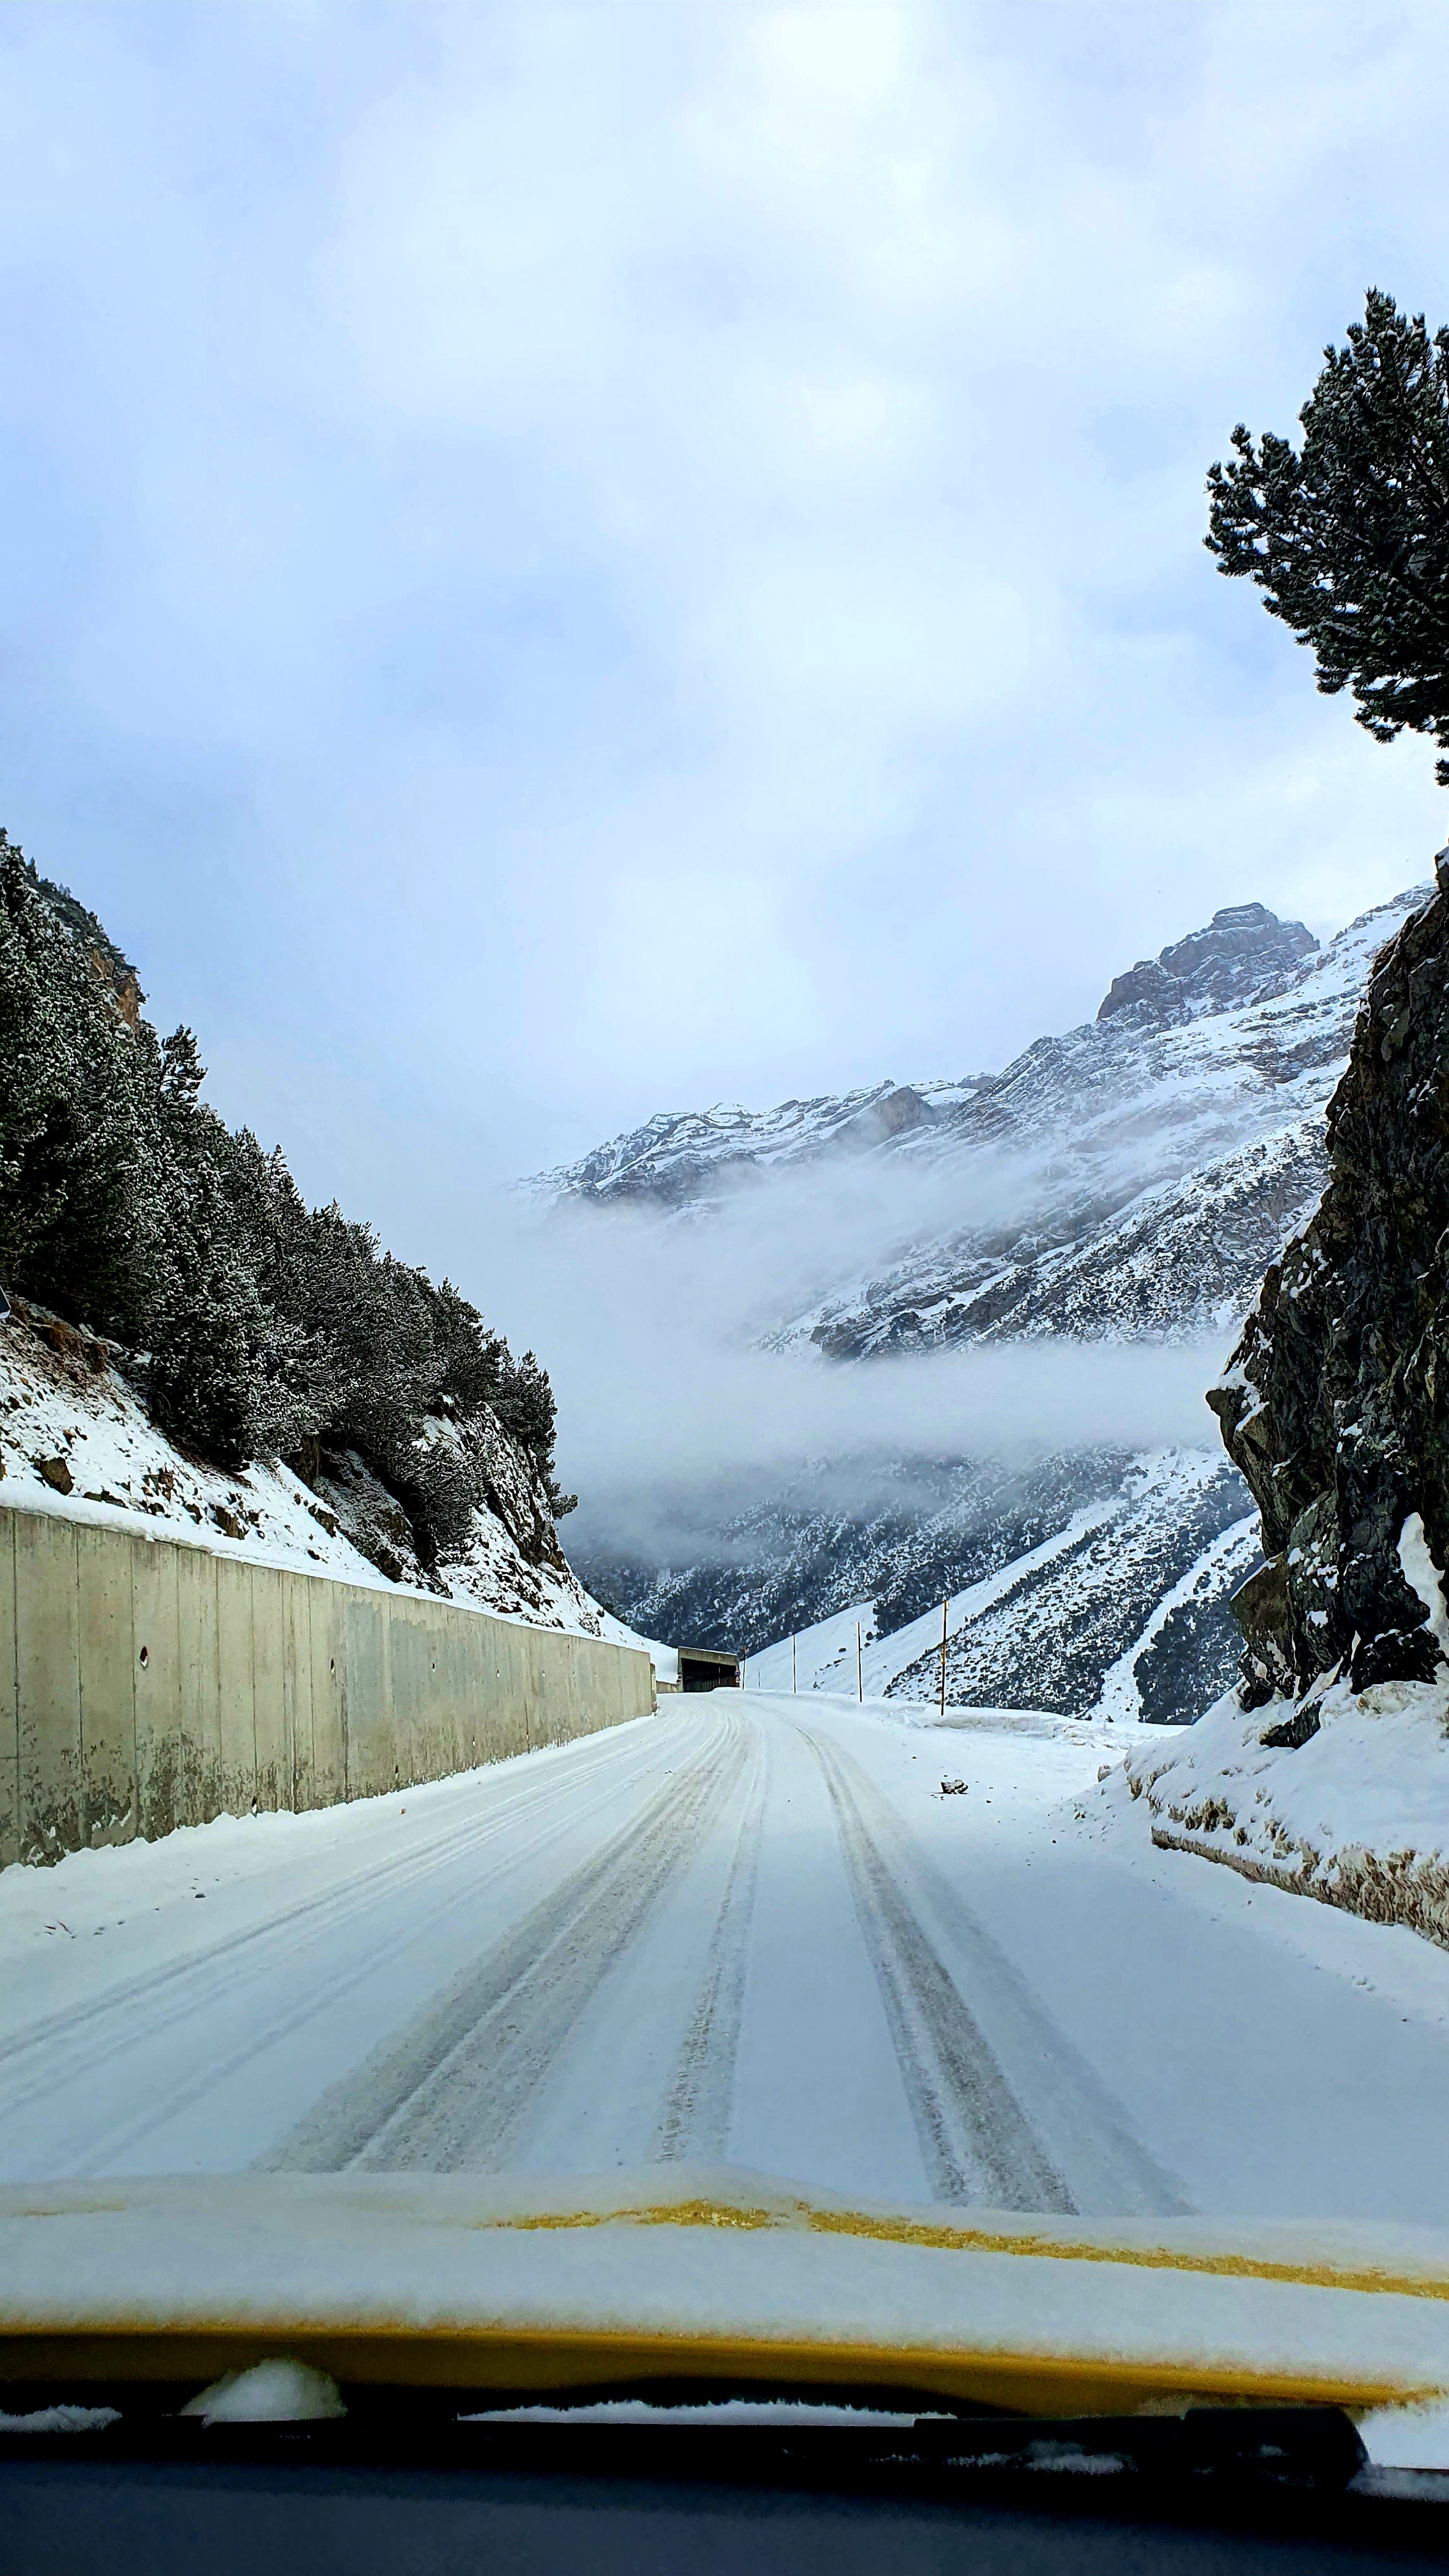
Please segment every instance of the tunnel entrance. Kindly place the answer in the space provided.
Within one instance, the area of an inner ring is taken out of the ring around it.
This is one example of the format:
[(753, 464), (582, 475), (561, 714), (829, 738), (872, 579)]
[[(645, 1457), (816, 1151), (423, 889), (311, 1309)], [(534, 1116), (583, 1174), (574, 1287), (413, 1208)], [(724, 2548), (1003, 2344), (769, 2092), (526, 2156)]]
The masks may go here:
[(718, 1687), (740, 1687), (740, 1660), (736, 1655), (720, 1650), (681, 1647), (678, 1651), (679, 1687), (682, 1692), (710, 1691)]

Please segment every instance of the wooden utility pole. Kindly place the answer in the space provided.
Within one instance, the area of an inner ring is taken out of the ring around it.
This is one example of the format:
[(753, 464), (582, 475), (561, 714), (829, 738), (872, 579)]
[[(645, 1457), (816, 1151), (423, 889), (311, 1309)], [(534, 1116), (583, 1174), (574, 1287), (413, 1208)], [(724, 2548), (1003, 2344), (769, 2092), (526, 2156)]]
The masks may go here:
[(863, 1705), (863, 1664), (861, 1624), (858, 1620), (856, 1624), (857, 1642), (858, 1700)]
[(792, 1654), (792, 1694), (796, 1694), (798, 1690), (796, 1662), (796, 1637), (792, 1634), (791, 1642)]
[(947, 1634), (948, 1602), (943, 1599), (942, 1612), (941, 1663), (940, 1680), (940, 1715), (944, 1719), (946, 1703), (947, 1665)]

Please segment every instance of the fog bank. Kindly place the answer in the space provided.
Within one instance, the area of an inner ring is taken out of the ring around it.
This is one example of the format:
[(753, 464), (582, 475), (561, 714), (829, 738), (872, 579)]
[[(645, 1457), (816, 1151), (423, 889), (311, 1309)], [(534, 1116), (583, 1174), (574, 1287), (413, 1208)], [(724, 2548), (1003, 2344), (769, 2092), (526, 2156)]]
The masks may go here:
[[(540, 1353), (559, 1399), (559, 1479), (582, 1500), (566, 1534), (572, 1544), (666, 1557), (806, 1472), (817, 1499), (847, 1511), (888, 1490), (906, 1502), (910, 1466), (961, 1458), (1023, 1461), (1070, 1449), (1216, 1448), (1217, 1428), (1203, 1401), (1229, 1344), (1131, 1344), (1048, 1339), (952, 1349), (846, 1365), (829, 1362), (806, 1339), (781, 1349), (761, 1345), (770, 1327), (841, 1273), (838, 1219), (849, 1214), (856, 1181), (832, 1176), (802, 1193), (797, 1173), (788, 1186), (741, 1192), (716, 1215), (662, 1224), (656, 1215), (566, 1205), (545, 1214), (516, 1200), (493, 1203), (496, 1231), (488, 1249), (492, 1319)], [(879, 1252), (923, 1213), (910, 1190), (881, 1199), (877, 1166), (874, 1229), (861, 1228), (860, 1252)]]

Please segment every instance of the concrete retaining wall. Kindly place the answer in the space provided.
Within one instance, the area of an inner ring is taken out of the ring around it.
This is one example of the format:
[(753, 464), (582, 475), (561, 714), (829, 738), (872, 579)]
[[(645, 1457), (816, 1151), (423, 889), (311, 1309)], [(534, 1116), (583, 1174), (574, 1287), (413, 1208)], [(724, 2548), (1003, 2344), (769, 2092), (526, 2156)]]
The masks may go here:
[(259, 1809), (307, 1809), (388, 1791), (648, 1714), (655, 1704), (649, 1656), (606, 1642), (517, 1624), (456, 1606), (267, 1567), (179, 1542), (35, 1511), (0, 1507), (0, 1863), (58, 1859), (64, 1852)]

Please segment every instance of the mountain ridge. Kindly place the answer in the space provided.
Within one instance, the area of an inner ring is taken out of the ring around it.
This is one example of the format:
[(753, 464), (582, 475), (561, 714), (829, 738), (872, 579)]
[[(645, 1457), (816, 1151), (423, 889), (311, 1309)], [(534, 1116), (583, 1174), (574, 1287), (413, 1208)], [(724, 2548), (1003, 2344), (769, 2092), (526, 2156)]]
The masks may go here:
[[(853, 1175), (930, 1180), (925, 1220), (904, 1195), (899, 1240), (863, 1246), (859, 1266), (754, 1335), (765, 1350), (814, 1349), (827, 1364), (861, 1365), (1003, 1342), (1228, 1342), (1256, 1297), (1266, 1267), (1315, 1208), (1325, 1180), (1325, 1105), (1343, 1067), (1374, 956), (1428, 897), (1419, 887), (1365, 913), (1325, 945), (1260, 905), (1235, 906), (1115, 979), (1095, 1019), (1034, 1041), (997, 1075), (875, 1086), (771, 1109), (665, 1113), (529, 1186), (546, 1198), (694, 1225), (813, 1184), (849, 1142)], [(1125, 1654), (1138, 1657), (1140, 1686), (1113, 1683), (1119, 1703), (1188, 1721), (1225, 1687), (1240, 1647), (1225, 1601), (1252, 1561), (1247, 1487), (1215, 1447), (1205, 1408), (1202, 1448), (1159, 1475), (1145, 1453), (1066, 1450), (1006, 1472), (979, 1458), (900, 1462), (900, 1500), (851, 1499), (851, 1479), (880, 1486), (879, 1460), (801, 1461), (800, 1473), (708, 1524), (667, 1563), (643, 1564), (595, 1545), (575, 1549), (586, 1580), (640, 1627), (754, 1651), (869, 1597), (879, 1637), (1032, 1557), (1014, 1589), (1015, 1648), (999, 1614), (952, 1643), (952, 1695), (1079, 1714), (1097, 1705)], [(1034, 1559), (1076, 1512), (1101, 1507), (1112, 1525), (1093, 1589), (1090, 1548)], [(905, 1093), (921, 1107), (882, 1121), (881, 1108)]]
[[(1190, 961), (1193, 971), (1168, 976), (1180, 993), (1177, 1011), (1184, 1022), (1219, 1008), (1275, 998), (1302, 976), (1304, 958), (1325, 953), (1302, 923), (1284, 923), (1260, 904), (1221, 909), (1209, 924), (1115, 977), (1094, 1018), (1058, 1036), (1038, 1036), (999, 1072), (925, 1078), (902, 1084), (890, 1078), (843, 1093), (796, 1096), (760, 1112), (722, 1101), (702, 1110), (661, 1111), (570, 1163), (527, 1177), (519, 1186), (537, 1194), (593, 1200), (653, 1196), (663, 1205), (678, 1206), (745, 1160), (760, 1169), (803, 1158), (897, 1099), (903, 1108), (880, 1119), (878, 1133), (862, 1128), (861, 1143), (887, 1145), (926, 1126), (955, 1127), (962, 1108), (1007, 1093), (1049, 1051), (1098, 1031), (1130, 1008), (1133, 1026), (1177, 1024), (1129, 991), (1134, 978), (1168, 971), (1168, 960)], [(1424, 887), (1362, 915), (1329, 947), (1336, 947), (1378, 916), (1428, 898)], [(1217, 955), (1188, 957), (1216, 937), (1241, 966), (1227, 990)]]

